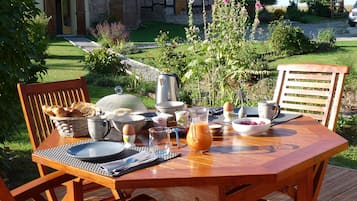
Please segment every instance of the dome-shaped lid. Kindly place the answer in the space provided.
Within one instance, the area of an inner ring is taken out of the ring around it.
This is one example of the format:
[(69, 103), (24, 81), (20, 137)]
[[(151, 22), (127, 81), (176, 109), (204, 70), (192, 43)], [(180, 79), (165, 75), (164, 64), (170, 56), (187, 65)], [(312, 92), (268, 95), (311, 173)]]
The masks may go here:
[(102, 111), (107, 112), (111, 112), (114, 110), (121, 108), (128, 108), (132, 110), (132, 112), (139, 113), (143, 113), (147, 112), (147, 108), (139, 98), (133, 95), (127, 94), (122, 94), (123, 90), (120, 86), (116, 86), (114, 90), (115, 90), (116, 94), (109, 95), (104, 97), (99, 100), (96, 104), (97, 107), (101, 108)]

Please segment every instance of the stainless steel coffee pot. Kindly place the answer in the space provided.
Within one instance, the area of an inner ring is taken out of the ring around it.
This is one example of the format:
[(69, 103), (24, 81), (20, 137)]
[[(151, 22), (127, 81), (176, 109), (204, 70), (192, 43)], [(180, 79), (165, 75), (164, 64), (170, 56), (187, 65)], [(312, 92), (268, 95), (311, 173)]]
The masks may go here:
[(167, 101), (177, 101), (178, 99), (178, 87), (179, 83), (178, 82), (178, 78), (176, 74), (160, 74), (158, 77), (157, 83), (156, 94), (156, 104)]

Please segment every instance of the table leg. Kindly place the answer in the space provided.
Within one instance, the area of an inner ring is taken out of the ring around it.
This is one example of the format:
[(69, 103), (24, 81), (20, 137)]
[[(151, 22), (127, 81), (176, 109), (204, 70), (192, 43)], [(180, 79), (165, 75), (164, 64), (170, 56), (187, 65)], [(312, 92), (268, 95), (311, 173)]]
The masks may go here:
[(64, 198), (65, 201), (83, 201), (83, 193), (82, 182), (81, 180), (77, 181), (78, 180), (73, 180), (71, 181), (66, 183), (66, 190), (67, 190), (66, 194)]
[(312, 201), (312, 190), (313, 170), (312, 168), (308, 168), (303, 175), (303, 176), (298, 179), (297, 184), (298, 187), (297, 188), (296, 200), (294, 201)]
[(327, 160), (324, 160), (317, 164), (316, 164), (312, 167), (305, 170), (304, 175), (300, 178), (299, 179), (297, 185), (298, 186), (297, 190), (297, 194), (296, 201), (317, 201), (320, 190), (322, 184), (323, 178), (325, 174), (327, 166)]

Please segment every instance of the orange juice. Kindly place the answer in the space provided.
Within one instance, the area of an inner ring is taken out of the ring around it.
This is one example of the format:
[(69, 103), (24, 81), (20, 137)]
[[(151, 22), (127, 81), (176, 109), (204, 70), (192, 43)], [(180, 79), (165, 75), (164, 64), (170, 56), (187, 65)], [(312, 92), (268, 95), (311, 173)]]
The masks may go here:
[(210, 147), (212, 142), (212, 139), (210, 134), (209, 131), (208, 123), (204, 121), (202, 121), (195, 123), (191, 123), (190, 126), (189, 130), (187, 134), (186, 140), (189, 148), (194, 151), (205, 151), (209, 150)]

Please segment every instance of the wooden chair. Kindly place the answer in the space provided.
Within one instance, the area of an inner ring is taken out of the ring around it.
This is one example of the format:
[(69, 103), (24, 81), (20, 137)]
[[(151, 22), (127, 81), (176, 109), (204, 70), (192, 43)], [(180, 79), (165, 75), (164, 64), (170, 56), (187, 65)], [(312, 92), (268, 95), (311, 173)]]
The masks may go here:
[[(281, 111), (286, 111), (296, 113), (301, 113), (317, 120), (324, 126), (333, 131), (335, 130), (339, 112), (345, 77), (349, 72), (349, 68), (346, 66), (342, 66), (323, 64), (282, 64), (277, 67), (278, 72), (279, 72), (273, 100), (279, 104), (281, 108)], [(290, 186), (283, 187), (280, 191), (294, 199), (296, 199), (296, 192), (295, 183)], [(316, 167), (314, 174), (324, 174), (326, 167), (322, 164)], [(314, 191), (317, 197), (322, 181), (316, 181), (316, 185)], [(267, 198), (270, 200), (268, 195)]]
[(31, 182), (25, 184), (10, 191), (7, 187), (5, 183), (1, 177), (0, 180), (0, 201), (23, 201), (28, 200), (31, 198), (37, 201), (43, 201), (47, 200), (40, 194), (49, 188), (58, 186), (67, 181), (74, 179), (73, 175), (64, 174), (60, 171), (56, 171), (47, 175), (31, 181)]
[[(84, 101), (85, 102), (90, 102), (86, 82), (84, 78), (80, 78), (78, 79), (61, 81), (44, 83), (25, 84), (19, 83), (17, 86), (20, 100), (27, 128), (33, 151), (35, 151), (42, 141), (47, 138), (47, 137), (55, 127), (47, 115), (42, 112), (42, 105), (59, 105), (67, 107), (71, 105), (74, 102)], [(101, 186), (93, 183), (88, 183), (81, 189), (85, 192), (97, 189)], [(49, 200), (57, 201), (57, 199), (53, 189), (49, 189), (46, 193)], [(47, 167), (37, 164), (40, 176), (45, 176), (48, 172)], [(76, 183), (72, 182), (72, 185), (76, 185), (77, 188), (82, 187), (80, 183), (83, 181), (79, 181)], [(79, 192), (77, 196), (83, 196)]]
[[(47, 138), (47, 137), (55, 127), (47, 115), (44, 114), (42, 110), (42, 105), (60, 105), (66, 107), (70, 106), (73, 102), (77, 102), (81, 101), (86, 102), (90, 102), (89, 96), (85, 79), (81, 77), (78, 79), (53, 82), (43, 83), (25, 84), (19, 83), (17, 86), (19, 96), (26, 124), (33, 151), (35, 151), (42, 141)], [(75, 195), (82, 199), (83, 195), (81, 191), (85, 192), (95, 190), (101, 187), (100, 185), (94, 183), (84, 182), (81, 180), (77, 179), (74, 181), (68, 183), (68, 189), (76, 189)], [(53, 189), (49, 189), (46, 193), (48, 199), (52, 201), (57, 201), (56, 195)], [(39, 164), (37, 164), (40, 176), (45, 176), (48, 172), (48, 168)], [(124, 193), (111, 190), (115, 199), (119, 199), (125, 197)], [(145, 194), (140, 196), (144, 198)], [(145, 200), (150, 200), (150, 198)]]
[(274, 99), (280, 106), (282, 111), (297, 112), (311, 117), (321, 122), (321, 124), (334, 131), (336, 127), (343, 89), (345, 77), (349, 72), (349, 68), (346, 66), (340, 66), (324, 64), (281, 64), (276, 68), (279, 72), (274, 95)]

